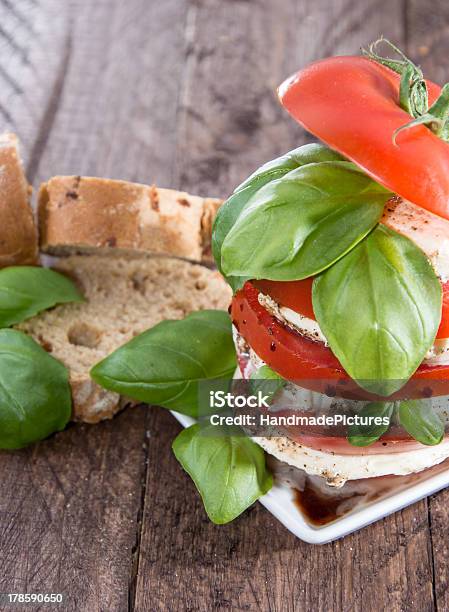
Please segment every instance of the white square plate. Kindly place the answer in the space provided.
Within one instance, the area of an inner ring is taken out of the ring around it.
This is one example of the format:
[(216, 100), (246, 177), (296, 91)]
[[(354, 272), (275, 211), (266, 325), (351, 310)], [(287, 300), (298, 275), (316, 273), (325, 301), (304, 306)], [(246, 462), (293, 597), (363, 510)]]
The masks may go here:
[[(313, 544), (321, 544), (333, 541), (362, 528), (428, 496), (444, 488), (449, 486), (449, 466), (436, 473), (433, 472), (418, 482), (412, 484), (408, 487), (397, 492), (391, 491), (388, 495), (366, 505), (358, 508), (326, 525), (317, 527), (313, 526), (307, 521), (295, 502), (292, 488), (283, 484), (275, 484), (271, 490), (259, 500), (286, 528), (303, 541)], [(192, 418), (172, 411), (176, 419), (186, 428), (195, 422)]]

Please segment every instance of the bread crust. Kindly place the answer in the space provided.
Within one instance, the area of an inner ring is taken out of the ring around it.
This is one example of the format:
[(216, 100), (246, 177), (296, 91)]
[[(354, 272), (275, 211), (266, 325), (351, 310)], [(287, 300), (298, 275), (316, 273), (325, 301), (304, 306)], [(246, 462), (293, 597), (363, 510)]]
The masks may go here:
[(176, 256), (194, 261), (211, 261), (210, 237), (212, 224), (221, 201), (217, 199), (194, 196), (184, 192), (123, 181), (91, 177), (55, 176), (41, 186), (38, 200), (40, 239), (41, 251), (55, 255), (81, 253), (95, 249), (112, 249), (128, 252), (133, 251)]
[(19, 153), (17, 137), (13, 134), (1, 134), (0, 139), (0, 216), (1, 222), (0, 245), (0, 268), (15, 265), (29, 265), (36, 264), (38, 259), (37, 238), (37, 231), (30, 205), (31, 188), (27, 183)]

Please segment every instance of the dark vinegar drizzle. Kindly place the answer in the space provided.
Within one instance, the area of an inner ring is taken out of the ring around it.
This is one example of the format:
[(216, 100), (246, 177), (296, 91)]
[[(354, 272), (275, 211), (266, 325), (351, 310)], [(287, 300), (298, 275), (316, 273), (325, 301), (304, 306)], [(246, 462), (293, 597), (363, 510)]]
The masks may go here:
[(349, 514), (355, 510), (381, 500), (444, 471), (449, 469), (449, 459), (420, 473), (403, 476), (394, 476), (394, 475), (350, 481), (340, 488), (328, 487), (321, 477), (307, 475), (304, 471), (287, 465), (270, 456), (268, 462), (277, 482), (288, 486), (292, 489), (295, 505), (309, 524), (316, 527), (322, 527)]
[(349, 508), (345, 511), (342, 507), (342, 501), (348, 501), (353, 502), (352, 508), (356, 507), (358, 499), (363, 498), (363, 494), (352, 493), (344, 494), (343, 491), (341, 496), (331, 498), (321, 494), (318, 490), (311, 486), (309, 481), (306, 481), (303, 492), (297, 489), (293, 489), (295, 504), (308, 521), (315, 526), (323, 526), (328, 524), (350, 512)]

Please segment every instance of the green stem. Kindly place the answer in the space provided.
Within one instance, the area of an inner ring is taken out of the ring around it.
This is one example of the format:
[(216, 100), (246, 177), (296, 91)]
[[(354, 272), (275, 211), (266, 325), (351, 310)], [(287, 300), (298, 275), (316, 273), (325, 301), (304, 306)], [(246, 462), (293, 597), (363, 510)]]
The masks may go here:
[(445, 84), (440, 94), (440, 95), (433, 105), (429, 108), (427, 112), (416, 118), (412, 121), (401, 127), (396, 130), (393, 135), (393, 142), (396, 143), (397, 135), (404, 130), (412, 128), (421, 125), (427, 126), (434, 134), (446, 142), (449, 141), (449, 84)]
[[(381, 38), (370, 44), (367, 50), (362, 49), (362, 54), (372, 60), (389, 68), (401, 76), (399, 102), (400, 106), (409, 113), (412, 117), (416, 118), (426, 113), (428, 108), (428, 96), (427, 87), (423, 75), (422, 70), (409, 59), (406, 56), (402, 51), (387, 39)], [(385, 45), (398, 55), (400, 59), (394, 59), (383, 56), (378, 52), (378, 48), (381, 44)]]
[[(418, 70), (419, 70), (405, 55), (402, 51), (387, 39), (382, 37), (369, 45), (368, 49), (362, 48), (361, 52), (365, 56), (389, 68), (399, 74), (402, 74), (405, 66), (411, 64)], [(377, 51), (380, 44), (385, 44), (400, 56), (401, 59), (394, 59), (380, 55)]]

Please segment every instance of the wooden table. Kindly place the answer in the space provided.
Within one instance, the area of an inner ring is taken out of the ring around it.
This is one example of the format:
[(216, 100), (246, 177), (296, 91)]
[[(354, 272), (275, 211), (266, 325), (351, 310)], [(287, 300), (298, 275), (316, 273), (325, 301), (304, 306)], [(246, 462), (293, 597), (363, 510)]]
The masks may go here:
[[(309, 139), (278, 105), (274, 90), (284, 77), (315, 58), (354, 51), (382, 33), (407, 50), (433, 79), (444, 82), (449, 74), (449, 4), (440, 0), (0, 0), (0, 125), (20, 134), (29, 178), (36, 185), (53, 174), (90, 174), (183, 188), (199, 194), (224, 196), (257, 166)], [(98, 426), (73, 425), (66, 431), (26, 451), (0, 454), (0, 592), (64, 592), (66, 611), (221, 610), (428, 610), (449, 608), (449, 492), (440, 493), (336, 543), (315, 548), (296, 539), (258, 504), (233, 523), (220, 528), (208, 522), (193, 486), (171, 455), (170, 443), (180, 428), (170, 414), (159, 408), (137, 408)]]

